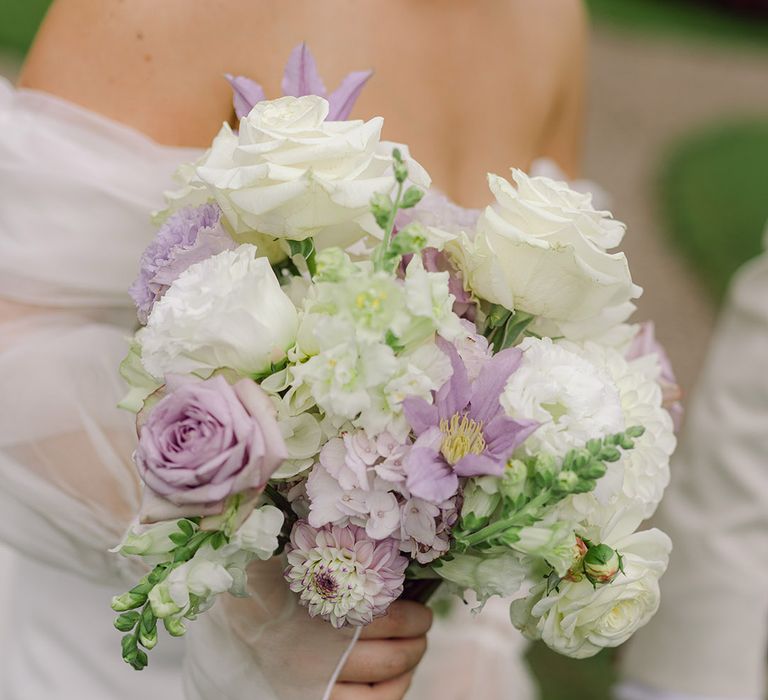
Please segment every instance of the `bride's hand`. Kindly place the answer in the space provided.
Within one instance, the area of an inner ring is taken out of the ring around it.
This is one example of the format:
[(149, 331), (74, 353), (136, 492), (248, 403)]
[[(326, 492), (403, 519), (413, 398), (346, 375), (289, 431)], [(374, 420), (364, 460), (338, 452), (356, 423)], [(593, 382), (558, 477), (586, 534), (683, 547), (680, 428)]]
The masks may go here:
[(426, 634), (432, 624), (432, 612), (422, 604), (408, 601), (396, 601), (389, 609), (388, 614), (364, 628), (361, 635), (341, 673), (330, 700), (402, 700), (410, 685), (413, 673), (424, 654), (427, 646)]

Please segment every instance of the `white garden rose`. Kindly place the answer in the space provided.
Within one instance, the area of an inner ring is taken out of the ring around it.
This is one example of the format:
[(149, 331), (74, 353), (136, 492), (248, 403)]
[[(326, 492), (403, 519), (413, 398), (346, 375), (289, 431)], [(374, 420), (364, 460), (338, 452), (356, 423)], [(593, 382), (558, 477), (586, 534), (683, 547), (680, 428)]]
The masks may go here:
[(154, 306), (146, 326), (137, 335), (143, 365), (150, 374), (161, 379), (167, 373), (195, 373), (206, 376), (218, 368), (229, 368), (244, 374), (260, 373), (282, 359), (295, 340), (298, 321), (295, 307), (282, 290), (266, 258), (256, 258), (256, 247), (245, 244), (232, 251), (226, 251), (191, 266), (176, 279), (165, 294)]
[(656, 529), (609, 539), (609, 545), (622, 554), (624, 573), (620, 572), (612, 582), (595, 588), (585, 577), (578, 581), (563, 580), (557, 589), (546, 592), (547, 583), (535, 585), (528, 597), (513, 602), (510, 611), (513, 624), (531, 639), (542, 639), (549, 647), (562, 654), (576, 658), (584, 658), (594, 655), (603, 648), (619, 646), (650, 620), (658, 608), (660, 597), (658, 580), (666, 569), (672, 542), (663, 532)]
[(623, 237), (624, 225), (612, 219), (609, 212), (594, 210), (590, 195), (573, 191), (566, 184), (543, 177), (532, 178), (513, 168), (512, 174), (515, 185), (496, 175), (489, 175), (489, 186), (496, 199), (496, 206), (489, 206), (480, 217), (475, 238), (467, 252), (458, 257), (470, 289), (479, 297), (513, 310), (519, 310), (558, 322), (578, 322), (594, 317), (607, 307), (624, 303), (640, 294), (641, 289), (632, 283), (624, 253), (607, 253), (606, 249), (617, 246)]
[[(263, 234), (278, 239), (304, 240), (312, 235), (319, 249), (336, 245), (345, 247), (376, 231), (369, 209), (370, 198), (377, 193), (390, 193), (395, 184), (392, 166), (392, 150), (396, 145), (380, 141), (383, 119), (379, 117), (370, 120), (326, 121), (329, 107), (325, 99), (312, 95), (259, 102), (241, 121), (237, 134), (225, 123), (207, 155), (196, 169), (195, 179), (205, 185), (219, 204), (235, 235)], [(398, 146), (406, 160), (412, 182), (428, 188), (430, 178), (419, 164), (410, 159), (406, 146)]]

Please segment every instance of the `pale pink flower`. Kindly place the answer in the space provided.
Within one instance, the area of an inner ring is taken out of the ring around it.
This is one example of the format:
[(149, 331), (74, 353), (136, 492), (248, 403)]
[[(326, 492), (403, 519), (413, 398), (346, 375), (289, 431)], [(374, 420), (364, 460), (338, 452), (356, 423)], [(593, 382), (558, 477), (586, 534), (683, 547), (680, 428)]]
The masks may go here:
[(362, 528), (353, 525), (346, 527), (331, 526), (317, 530), (302, 520), (294, 525), (287, 551), (288, 565), (284, 574), (292, 591), (299, 594), (301, 604), (307, 607), (311, 617), (320, 616), (337, 628), (347, 625), (362, 626), (385, 614), (389, 606), (402, 593), (408, 559), (399, 554), (397, 541), (390, 539), (376, 542), (369, 539)]

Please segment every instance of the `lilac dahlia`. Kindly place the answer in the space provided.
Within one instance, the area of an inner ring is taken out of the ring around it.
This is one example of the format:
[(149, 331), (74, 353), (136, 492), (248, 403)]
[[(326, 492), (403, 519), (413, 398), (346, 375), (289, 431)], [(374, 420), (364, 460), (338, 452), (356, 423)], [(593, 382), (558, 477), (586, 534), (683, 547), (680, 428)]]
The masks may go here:
[(408, 560), (399, 553), (399, 543), (392, 539), (373, 541), (368, 538), (363, 528), (352, 525), (346, 527), (328, 526), (318, 529), (312, 527), (305, 521), (299, 521), (294, 525), (287, 551), (288, 566), (284, 573), (291, 590), (299, 594), (301, 604), (307, 607), (311, 617), (320, 616), (337, 628), (347, 625), (362, 626), (385, 614), (389, 606), (402, 592)]
[(403, 404), (405, 416), (417, 438), (406, 460), (407, 487), (411, 494), (437, 505), (458, 492), (459, 477), (502, 474), (509, 455), (539, 426), (536, 421), (511, 419), (505, 414), (499, 399), (509, 377), (520, 365), (522, 352), (515, 348), (503, 350), (489, 359), (473, 382), (469, 380), (466, 368), (455, 348), (444, 342), (440, 347), (451, 357), (453, 376), (434, 395), (432, 404), (418, 397), (408, 397)]

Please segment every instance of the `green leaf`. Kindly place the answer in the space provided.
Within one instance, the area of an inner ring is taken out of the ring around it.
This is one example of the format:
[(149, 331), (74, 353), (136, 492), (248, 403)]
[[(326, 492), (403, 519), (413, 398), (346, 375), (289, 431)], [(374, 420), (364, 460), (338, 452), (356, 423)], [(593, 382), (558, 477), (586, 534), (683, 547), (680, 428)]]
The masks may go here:
[(184, 545), (189, 539), (189, 535), (182, 532), (176, 532), (169, 535), (169, 539), (177, 546)]
[(502, 330), (498, 330), (493, 334), (492, 341), (495, 353), (513, 346), (524, 331), (534, 318), (532, 315), (522, 312), (514, 312), (508, 316)]
[(178, 528), (185, 534), (190, 537), (194, 534), (195, 529), (195, 525), (191, 521), (184, 519), (177, 521)]

